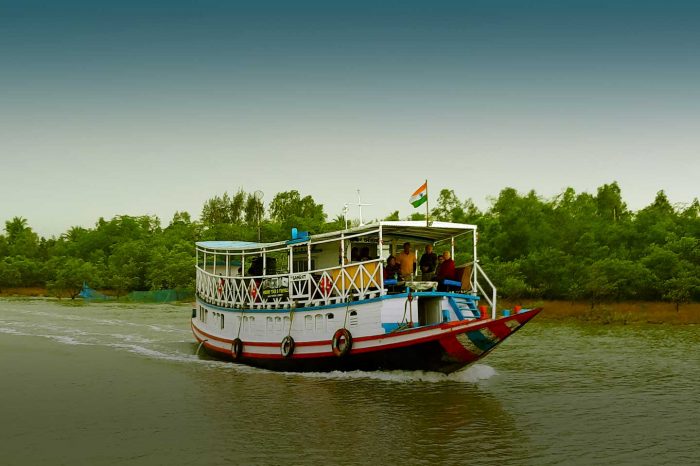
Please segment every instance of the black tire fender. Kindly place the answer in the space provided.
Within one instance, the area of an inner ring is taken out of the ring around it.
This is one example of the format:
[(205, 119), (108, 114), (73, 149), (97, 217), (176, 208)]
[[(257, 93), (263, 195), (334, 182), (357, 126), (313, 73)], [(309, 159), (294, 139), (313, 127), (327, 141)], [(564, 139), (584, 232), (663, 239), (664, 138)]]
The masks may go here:
[(280, 350), (283, 357), (287, 358), (291, 357), (294, 352), (295, 347), (295, 343), (293, 338), (288, 334), (282, 341), (280, 345)]
[(243, 352), (243, 343), (241, 339), (239, 338), (235, 338), (232, 343), (231, 348), (231, 354), (234, 360), (239, 360)]
[(343, 357), (349, 353), (352, 347), (352, 337), (350, 332), (345, 328), (339, 328), (334, 334), (331, 342), (332, 350), (335, 355), (339, 357)]

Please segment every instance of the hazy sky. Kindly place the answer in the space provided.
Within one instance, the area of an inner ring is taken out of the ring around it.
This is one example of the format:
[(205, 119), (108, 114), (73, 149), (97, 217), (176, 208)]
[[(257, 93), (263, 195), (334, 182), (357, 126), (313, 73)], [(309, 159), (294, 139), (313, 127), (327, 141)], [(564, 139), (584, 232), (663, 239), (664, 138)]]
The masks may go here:
[(636, 210), (649, 204), (661, 188), (674, 203), (690, 202), (700, 191), (700, 2), (658, 1), (362, 1), (140, 1), (3, 0), (0, 13), (0, 223), (18, 214), (42, 235), (60, 234), (72, 225), (92, 226), (99, 216), (157, 214), (166, 225), (176, 210), (186, 210), (197, 217), (205, 200), (227, 190), (263, 190), (267, 202), (278, 192), (293, 189), (313, 196), (332, 218), (362, 190), (365, 217), (381, 217), (398, 208), (403, 216), (413, 212), (407, 198), (427, 177), (433, 194), (446, 187), (486, 208), (504, 186), (552, 197), (568, 186), (593, 193), (598, 186), (617, 180), (629, 207)]

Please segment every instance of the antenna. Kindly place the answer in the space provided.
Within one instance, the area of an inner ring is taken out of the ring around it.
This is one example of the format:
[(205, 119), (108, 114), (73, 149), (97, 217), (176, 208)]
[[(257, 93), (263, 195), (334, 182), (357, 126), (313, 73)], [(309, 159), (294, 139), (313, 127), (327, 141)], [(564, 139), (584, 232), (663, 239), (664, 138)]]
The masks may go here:
[(359, 214), (360, 226), (364, 225), (362, 214), (362, 206), (370, 206), (373, 204), (362, 203), (361, 200), (360, 191), (358, 188), (357, 192), (358, 200), (357, 205), (359, 210)]
[(343, 207), (343, 215), (345, 222), (345, 228), (347, 231), (348, 227), (348, 221), (347, 214), (349, 210), (349, 204), (347, 203), (345, 203)]

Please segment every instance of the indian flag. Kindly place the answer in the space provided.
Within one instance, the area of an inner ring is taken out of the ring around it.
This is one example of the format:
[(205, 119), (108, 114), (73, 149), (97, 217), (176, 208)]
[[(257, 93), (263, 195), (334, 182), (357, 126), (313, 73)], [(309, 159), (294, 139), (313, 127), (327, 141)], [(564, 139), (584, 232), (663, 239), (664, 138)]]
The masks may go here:
[(413, 193), (410, 198), (409, 201), (414, 207), (418, 207), (427, 201), (427, 181)]

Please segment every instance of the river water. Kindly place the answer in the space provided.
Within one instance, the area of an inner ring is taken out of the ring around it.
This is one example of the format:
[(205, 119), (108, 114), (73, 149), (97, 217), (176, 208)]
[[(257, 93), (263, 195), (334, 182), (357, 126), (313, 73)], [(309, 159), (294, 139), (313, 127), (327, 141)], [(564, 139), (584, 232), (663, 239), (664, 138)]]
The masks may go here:
[(105, 465), (122, 464), (515, 464), (700, 464), (700, 326), (602, 326), (531, 322), (479, 364), (449, 376), (422, 372), (298, 374), (274, 373), (212, 360), (199, 354), (189, 329), (190, 306), (102, 304), (77, 306), (46, 300), (1, 300), (0, 305), (0, 465), (65, 464)]

